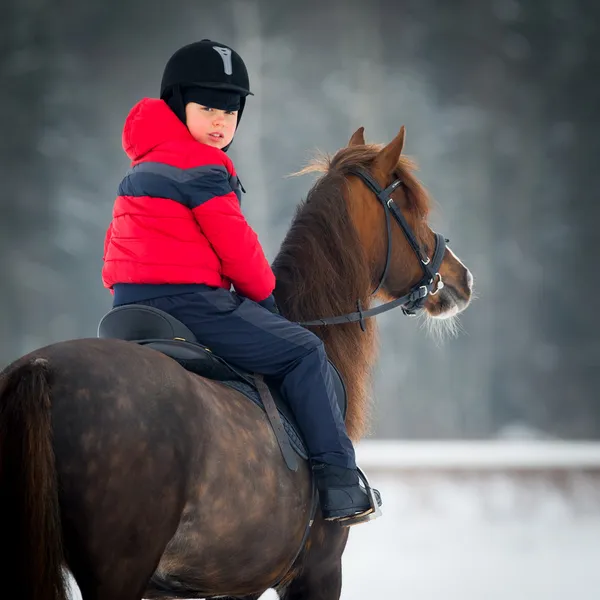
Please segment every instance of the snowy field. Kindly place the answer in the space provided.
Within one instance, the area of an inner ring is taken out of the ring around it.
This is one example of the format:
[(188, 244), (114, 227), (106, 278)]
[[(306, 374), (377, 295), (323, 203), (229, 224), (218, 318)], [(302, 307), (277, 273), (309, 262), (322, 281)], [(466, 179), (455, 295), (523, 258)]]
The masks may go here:
[[(358, 448), (359, 462), (382, 493), (385, 504), (383, 517), (375, 522), (353, 528), (344, 557), (343, 600), (565, 600), (600, 600), (600, 445), (551, 443), (409, 444), (371, 442)], [(261, 600), (274, 600), (277, 594), (268, 591)]]

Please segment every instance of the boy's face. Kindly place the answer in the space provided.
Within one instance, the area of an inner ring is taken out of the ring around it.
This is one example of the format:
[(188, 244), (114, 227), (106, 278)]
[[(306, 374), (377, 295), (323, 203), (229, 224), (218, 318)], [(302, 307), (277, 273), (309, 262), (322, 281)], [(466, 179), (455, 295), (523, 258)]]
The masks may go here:
[(185, 107), (186, 113), (186, 121), (188, 129), (194, 138), (199, 142), (221, 149), (230, 144), (234, 136), (237, 123), (237, 111), (226, 111), (208, 107), (192, 102), (188, 102)]

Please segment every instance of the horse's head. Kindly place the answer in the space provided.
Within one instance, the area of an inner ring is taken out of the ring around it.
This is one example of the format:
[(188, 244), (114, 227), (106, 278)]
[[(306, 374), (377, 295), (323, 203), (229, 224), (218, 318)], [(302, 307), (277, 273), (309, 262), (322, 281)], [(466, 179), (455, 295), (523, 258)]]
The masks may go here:
[(371, 266), (372, 282), (381, 300), (391, 300), (403, 297), (429, 282), (428, 293), (419, 303), (431, 317), (449, 318), (464, 310), (470, 302), (473, 282), (473, 278), (469, 270), (445, 244), (445, 239), (434, 233), (428, 224), (429, 199), (425, 190), (413, 174), (414, 167), (409, 160), (401, 156), (405, 134), (403, 126), (395, 139), (385, 147), (364, 144), (364, 128), (358, 129), (351, 138), (348, 147), (340, 150), (332, 160), (346, 175), (349, 188), (347, 199), (350, 214)]
[[(325, 155), (316, 158), (297, 174), (321, 173), (298, 208), (273, 266), (277, 280), (276, 297), (283, 314), (288, 318), (311, 328), (323, 339), (329, 357), (338, 368), (349, 390), (347, 425), (352, 440), (360, 438), (367, 428), (368, 375), (376, 357), (376, 326), (374, 316), (398, 306), (410, 315), (423, 307), (426, 314), (447, 320), (428, 320), (428, 324), (441, 322), (453, 330), (451, 317), (465, 309), (471, 299), (472, 277), (469, 271), (446, 246), (446, 240), (428, 226), (429, 200), (427, 193), (414, 176), (412, 163), (401, 155), (404, 139), (404, 130), (386, 147), (366, 145), (361, 127), (352, 137), (349, 144), (331, 156)], [(371, 307), (373, 295), (384, 302), (379, 306)]]

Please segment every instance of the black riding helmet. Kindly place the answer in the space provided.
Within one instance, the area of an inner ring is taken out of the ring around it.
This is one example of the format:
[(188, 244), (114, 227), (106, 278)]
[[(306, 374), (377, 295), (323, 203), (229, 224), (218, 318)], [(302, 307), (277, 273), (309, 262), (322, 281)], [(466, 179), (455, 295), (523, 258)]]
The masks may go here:
[[(227, 110), (238, 110), (237, 121), (238, 127), (244, 108), (247, 95), (253, 95), (249, 88), (249, 79), (246, 67), (240, 55), (224, 44), (205, 39), (185, 46), (176, 51), (166, 64), (161, 83), (160, 96), (185, 125), (185, 106), (188, 101), (195, 101), (216, 108)], [(228, 150), (229, 146), (222, 149)]]

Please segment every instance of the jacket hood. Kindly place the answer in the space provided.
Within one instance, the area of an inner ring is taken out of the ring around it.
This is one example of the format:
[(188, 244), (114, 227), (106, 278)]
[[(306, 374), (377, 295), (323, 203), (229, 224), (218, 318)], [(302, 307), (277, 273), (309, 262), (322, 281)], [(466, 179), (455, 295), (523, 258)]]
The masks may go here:
[(128, 157), (133, 161), (137, 161), (162, 143), (176, 141), (193, 141), (194, 139), (187, 128), (177, 117), (163, 100), (151, 98), (144, 98), (133, 107), (126, 119), (122, 135), (122, 146)]

